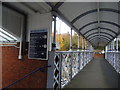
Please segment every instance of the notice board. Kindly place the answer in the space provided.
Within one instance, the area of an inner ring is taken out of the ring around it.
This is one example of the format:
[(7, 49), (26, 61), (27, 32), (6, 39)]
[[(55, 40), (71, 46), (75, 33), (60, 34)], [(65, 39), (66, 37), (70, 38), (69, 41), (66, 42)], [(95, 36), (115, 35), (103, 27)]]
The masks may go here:
[(30, 36), (29, 51), (29, 55), (28, 55), (30, 59), (34, 59), (47, 60), (48, 58), (48, 39), (47, 41), (48, 37), (48, 33), (47, 29), (43, 29), (39, 30), (31, 30), (30, 32)]

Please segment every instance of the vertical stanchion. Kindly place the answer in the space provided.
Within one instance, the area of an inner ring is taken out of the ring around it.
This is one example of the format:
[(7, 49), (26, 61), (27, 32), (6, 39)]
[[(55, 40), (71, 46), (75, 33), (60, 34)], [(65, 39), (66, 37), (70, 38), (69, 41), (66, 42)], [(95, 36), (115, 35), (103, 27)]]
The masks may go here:
[(70, 51), (72, 51), (72, 27), (71, 29), (70, 40)]
[(60, 57), (59, 61), (60, 59), (59, 64), (59, 86), (60, 90), (61, 90), (62, 85), (61, 84), (62, 72), (62, 53), (60, 53)]
[(83, 37), (82, 39), (82, 53), (83, 61), (82, 59), (83, 63), (83, 64), (82, 64), (84, 68), (84, 39)]
[(55, 15), (53, 19), (54, 21), (54, 34), (52, 47), (52, 51), (55, 51), (56, 49), (56, 17)]
[(78, 51), (80, 51), (80, 35), (78, 35)]
[(116, 50), (118, 53), (118, 38), (116, 38)]
[[(72, 63), (73, 55), (72, 57), (72, 52), (70, 52), (71, 59), (70, 60), (70, 81), (72, 78), (72, 67), (73, 67)], [(72, 28), (71, 28), (70, 41), (70, 51), (72, 51)]]
[(72, 65), (73, 55), (71, 51), (70, 53), (71, 57), (70, 62), (70, 80), (72, 79), (73, 71), (72, 73), (73, 63)]
[(78, 73), (80, 70), (80, 35), (78, 33), (78, 52), (79, 50), (78, 55)]

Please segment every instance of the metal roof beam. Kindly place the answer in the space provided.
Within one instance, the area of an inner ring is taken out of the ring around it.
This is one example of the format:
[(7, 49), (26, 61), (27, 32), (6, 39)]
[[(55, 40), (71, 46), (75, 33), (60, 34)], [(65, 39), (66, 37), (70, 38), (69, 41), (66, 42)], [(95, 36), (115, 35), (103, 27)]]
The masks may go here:
[[(108, 35), (113, 38), (115, 37), (110, 34), (105, 32), (100, 32), (100, 34), (104, 34)], [(92, 35), (95, 34), (96, 34), (99, 32), (96, 32), (92, 33), (85, 37), (88, 38)]]
[(79, 32), (79, 30), (66, 18), (57, 8), (53, 8), (55, 7), (49, 2), (45, 2), (52, 8), (52, 14), (56, 16), (57, 16), (62, 20), (69, 26), (73, 29), (76, 31), (74, 32), (76, 32), (80, 35), (82, 35), (82, 38), (83, 36), (86, 40), (90, 41), (89, 40), (85, 38), (82, 34), (83, 33)]
[(56, 8), (58, 9), (64, 2), (59, 2), (53, 7)]
[[(101, 37), (106, 37), (107, 39), (112, 40), (111, 38), (105, 35), (100, 35), (100, 37), (103, 36)], [(95, 35), (93, 36), (87, 39), (89, 39), (89, 40), (94, 37), (98, 37), (98, 35)]]
[(85, 35), (90, 32), (95, 30), (98, 29), (98, 28), (103, 29), (111, 32), (115, 34), (116, 35), (118, 34), (114, 31), (110, 29), (101, 27), (99, 27), (97, 28), (94, 28), (89, 30), (82, 35)]
[[(92, 13), (97, 12), (97, 9), (92, 9), (94, 10), (90, 10), (86, 12), (81, 14), (71, 21), (71, 22), (73, 25), (76, 21), (85, 16)], [(115, 13), (120, 14), (120, 10), (113, 9), (109, 8), (100, 8), (99, 11), (101, 12), (102, 11), (111, 12)]]
[[(113, 22), (107, 21), (100, 21), (100, 23), (105, 23), (113, 25), (119, 28), (120, 28), (120, 25)], [(98, 21), (94, 21), (92, 22), (91, 22), (81, 27), (79, 30), (80, 31), (86, 27), (90, 25), (98, 23)]]
[[(100, 37), (107, 40), (107, 41), (111, 41), (103, 36), (98, 37), (100, 38)], [(92, 38), (88, 41), (90, 41), (96, 38), (97, 37), (99, 36), (96, 36)]]

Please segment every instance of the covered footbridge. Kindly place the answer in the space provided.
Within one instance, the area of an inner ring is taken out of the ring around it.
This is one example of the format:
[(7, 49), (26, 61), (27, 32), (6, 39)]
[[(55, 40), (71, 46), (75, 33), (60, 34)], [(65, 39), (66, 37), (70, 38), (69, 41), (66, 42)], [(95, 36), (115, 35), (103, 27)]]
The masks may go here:
[[(14, 2), (8, 2), (7, 0), (3, 0), (0, 4), (0, 11), (1, 9), (0, 16), (0, 47), (1, 53), (0, 51), (1, 57), (0, 66), (2, 74), (0, 79), (2, 84), (1, 85), (2, 90), (9, 88), (52, 88), (55, 90), (59, 89), (72, 88), (119, 88), (120, 60), (119, 44), (120, 24), (120, 2), (69, 2), (66, 0), (63, 1), (59, 0), (56, 2), (52, 2), (44, 0), (42, 2), (38, 1), (32, 2), (28, 2), (24, 0), (21, 2), (18, 0), (8, 0)], [(62, 51), (56, 50), (56, 43), (57, 23), (56, 19), (59, 18), (70, 27), (69, 31), (70, 31), (70, 39), (69, 51)], [(78, 37), (76, 40), (78, 41), (77, 50), (73, 50), (72, 35), (74, 30), (77, 33)], [(103, 53), (99, 52), (95, 53), (96, 49), (100, 49), (103, 50)], [(83, 37), (82, 42), (82, 49), (80, 42), (81, 36)], [(87, 47), (85, 44), (86, 41)]]

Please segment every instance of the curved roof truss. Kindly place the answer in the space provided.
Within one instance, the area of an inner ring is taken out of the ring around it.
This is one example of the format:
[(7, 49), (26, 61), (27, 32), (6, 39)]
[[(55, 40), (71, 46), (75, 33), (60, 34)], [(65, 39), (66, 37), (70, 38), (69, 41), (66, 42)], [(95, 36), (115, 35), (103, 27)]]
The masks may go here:
[(94, 36), (96, 37), (92, 37), (89, 41), (90, 41), (97, 38), (97, 37), (100, 38), (104, 39), (108, 41), (109, 41), (111, 40), (103, 36)]
[(115, 34), (116, 35), (118, 34), (114, 31), (110, 29), (101, 27), (96, 27), (98, 28), (94, 28), (89, 30), (82, 35), (85, 35), (90, 32), (98, 29), (103, 29), (111, 32)]
[(100, 33), (101, 35), (101, 33), (104, 34), (108, 35), (113, 38), (114, 38), (114, 36), (108, 33), (104, 32), (96, 32), (92, 33), (85, 37), (88, 38), (92, 35), (95, 34), (99, 33), (98, 34)]
[[(100, 21), (100, 23), (105, 23), (113, 25), (119, 28), (120, 28), (120, 25), (113, 22), (107, 21)], [(79, 30), (80, 31), (86, 27), (90, 25), (98, 23), (98, 21), (94, 21), (92, 22), (91, 22), (81, 27)]]
[[(90, 10), (84, 13), (83, 13), (75, 18), (76, 19), (73, 19), (71, 23), (73, 24), (74, 23), (81, 18), (87, 15), (98, 11), (97, 9), (92, 9), (94, 10)], [(107, 8), (100, 8), (99, 11), (101, 12), (102, 11), (113, 12), (119, 14), (120, 14), (120, 11), (115, 9)]]
[(111, 38), (105, 35), (94, 35), (94, 36), (87, 38), (90, 40), (95, 37), (100, 37), (98, 36), (102, 37), (101, 36), (106, 38), (110, 40), (113, 40)]

